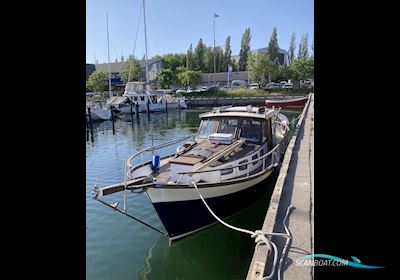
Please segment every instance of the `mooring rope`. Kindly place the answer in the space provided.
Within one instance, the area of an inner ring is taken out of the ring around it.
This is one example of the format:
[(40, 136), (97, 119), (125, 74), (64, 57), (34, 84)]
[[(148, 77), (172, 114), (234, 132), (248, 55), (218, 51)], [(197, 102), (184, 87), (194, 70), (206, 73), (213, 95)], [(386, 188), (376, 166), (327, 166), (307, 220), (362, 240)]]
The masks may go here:
[(252, 231), (233, 226), (225, 222), (216, 215), (211, 209), (199, 191), (195, 182), (192, 179), (191, 183), (195, 188), (197, 192), (203, 203), (215, 219), (225, 226), (231, 229), (244, 233), (250, 234), (252, 238), (255, 238), (256, 246), (256, 251), (260, 245), (265, 244), (268, 248), (269, 252), (268, 255), (270, 254), (273, 248), (274, 256), (271, 273), (268, 276), (261, 278), (267, 280), (272, 278), (274, 274), (277, 261), (278, 253), (277, 247), (274, 242), (273, 242), (266, 237), (266, 235), (275, 236), (279, 236), (287, 238), (285, 246), (282, 252), (282, 255), (279, 263), (278, 270), (278, 280), (280, 280), (280, 272), (283, 261), (285, 254), (287, 245), (291, 239), (291, 235), (290, 232), (286, 226), (285, 222), (290, 210), (294, 208), (291, 204), (287, 209), (286, 214), (283, 221), (286, 232), (286, 234), (282, 233), (273, 233), (275, 232), (268, 233), (261, 230)]

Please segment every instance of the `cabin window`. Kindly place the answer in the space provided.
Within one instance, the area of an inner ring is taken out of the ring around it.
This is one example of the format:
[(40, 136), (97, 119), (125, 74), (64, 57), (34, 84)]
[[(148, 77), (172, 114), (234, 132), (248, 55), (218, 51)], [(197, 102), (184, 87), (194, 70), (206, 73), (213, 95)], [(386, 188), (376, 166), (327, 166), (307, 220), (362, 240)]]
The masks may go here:
[(220, 119), (218, 128), (217, 133), (224, 133), (236, 135), (235, 134), (238, 123), (238, 120), (236, 119)]
[[(239, 166), (239, 170), (241, 171), (247, 169), (248, 167), (247, 163), (246, 165)], [(248, 163), (248, 160), (244, 160), (238, 163), (240, 164), (238, 165), (246, 163), (247, 161)]]
[[(252, 160), (253, 160), (257, 159), (258, 157), (258, 155), (256, 154), (252, 156)], [(255, 165), (259, 162), (258, 161), (254, 161), (253, 164), (254, 165)]]
[(141, 101), (144, 101), (144, 96), (142, 96), (140, 97)]
[(134, 101), (137, 102), (137, 97), (134, 97)]
[(262, 141), (262, 134), (261, 123), (260, 121), (244, 119), (242, 123), (240, 137), (245, 139), (245, 140), (249, 142), (258, 143)]
[(204, 120), (201, 122), (198, 134), (198, 138), (208, 138), (208, 136), (212, 133), (213, 133), (215, 125), (219, 122), (218, 121), (209, 119), (205, 120)]
[(260, 157), (261, 157), (265, 154), (264, 149), (263, 147), (260, 151)]
[[(233, 168), (229, 169), (227, 169), (219, 171), (221, 172), (221, 175), (227, 175), (233, 173)], [(230, 165), (226, 167), (230, 167), (233, 165)]]

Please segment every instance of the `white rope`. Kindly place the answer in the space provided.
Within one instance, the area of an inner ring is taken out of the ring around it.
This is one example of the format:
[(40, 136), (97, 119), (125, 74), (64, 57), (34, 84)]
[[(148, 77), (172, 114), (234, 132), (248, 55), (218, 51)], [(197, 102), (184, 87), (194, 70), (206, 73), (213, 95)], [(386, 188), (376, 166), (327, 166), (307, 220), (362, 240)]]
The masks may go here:
[(288, 242), (291, 238), (290, 233), (285, 224), (286, 219), (290, 211), (293, 207), (291, 204), (288, 208), (284, 220), (283, 220), (286, 232), (286, 234), (282, 233), (267, 233), (261, 230), (257, 230), (253, 232), (253, 231), (233, 226), (225, 222), (221, 219), (212, 211), (199, 191), (195, 182), (192, 179), (191, 183), (195, 188), (203, 203), (214, 218), (225, 226), (231, 229), (244, 233), (250, 234), (252, 238), (255, 238), (256, 246), (256, 251), (260, 245), (265, 244), (268, 248), (268, 256), (273, 250), (274, 254), (274, 257), (271, 272), (269, 275), (261, 278), (267, 280), (272, 278), (274, 274), (278, 256), (278, 252), (277, 247), (274, 242), (273, 242), (266, 237), (266, 235), (277, 236), (288, 238), (285, 245), (279, 264), (278, 271), (278, 280), (280, 280), (280, 271), (284, 257), (284, 253), (285, 253)]

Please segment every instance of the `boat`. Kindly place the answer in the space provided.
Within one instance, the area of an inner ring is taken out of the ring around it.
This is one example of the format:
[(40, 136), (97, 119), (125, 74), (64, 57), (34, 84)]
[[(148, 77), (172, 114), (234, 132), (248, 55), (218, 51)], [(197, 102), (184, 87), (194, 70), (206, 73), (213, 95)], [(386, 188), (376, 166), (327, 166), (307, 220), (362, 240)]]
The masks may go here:
[[(156, 112), (165, 111), (169, 109), (186, 109), (187, 105), (183, 97), (178, 98), (166, 93), (165, 91), (156, 91), (152, 89), (149, 81), (148, 64), (147, 41), (146, 16), (145, 9), (145, 0), (143, 0), (143, 12), (144, 16), (143, 18), (144, 22), (145, 64), (145, 82), (130, 82), (130, 74), (128, 77), (128, 82), (126, 83), (125, 90), (123, 96), (128, 97), (132, 103), (139, 106), (138, 112)], [(121, 106), (126, 108), (121, 109), (121, 113), (131, 113), (131, 108), (127, 106)]]
[[(165, 111), (169, 109), (186, 109), (187, 105), (183, 97), (179, 98), (176, 98), (169, 94), (167, 94), (162, 91), (157, 91), (153, 90), (148, 82), (127, 82), (123, 96), (128, 98), (134, 105), (139, 104), (139, 112), (147, 112), (148, 110), (151, 112), (156, 112)], [(122, 109), (121, 112), (126, 113), (130, 113), (130, 106), (125, 106), (125, 109)]]
[(304, 106), (308, 98), (308, 96), (299, 98), (291, 99), (283, 99), (269, 100), (265, 100), (265, 105), (268, 107), (274, 107), (272, 106), (279, 107), (300, 107)]
[[(276, 109), (269, 109), (265, 107), (255, 107), (249, 106), (236, 106), (214, 107), (212, 111), (200, 115), (201, 120), (198, 130), (195, 134), (144, 149), (130, 156), (127, 161), (126, 181), (120, 183), (103, 187), (94, 186), (92, 194), (94, 198), (115, 209), (115, 205), (109, 204), (103, 200), (103, 196), (122, 191), (135, 191), (145, 192), (155, 209), (171, 240), (175, 240), (191, 234), (211, 225), (216, 222), (199, 197), (200, 192), (214, 213), (221, 218), (226, 218), (242, 210), (260, 197), (260, 191), (265, 189), (265, 185), (260, 183), (270, 176), (279, 166), (288, 142), (288, 119)], [(172, 153), (170, 148), (175, 145), (179, 146)], [(161, 155), (162, 149), (167, 149), (168, 153)]]
[[(88, 102), (87, 103), (87, 108), (90, 108), (90, 116), (92, 121), (102, 121), (111, 119), (112, 116), (111, 109), (107, 107), (103, 107), (100, 101), (95, 104)], [(87, 114), (89, 114), (89, 110), (88, 109)]]

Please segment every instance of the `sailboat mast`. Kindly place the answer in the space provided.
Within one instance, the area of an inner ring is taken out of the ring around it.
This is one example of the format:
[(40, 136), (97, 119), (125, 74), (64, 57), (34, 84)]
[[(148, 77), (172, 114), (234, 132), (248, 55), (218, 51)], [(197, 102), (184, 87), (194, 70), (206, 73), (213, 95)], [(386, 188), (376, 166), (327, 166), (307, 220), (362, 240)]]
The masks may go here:
[(110, 63), (110, 59), (109, 42), (109, 36), (108, 19), (108, 13), (106, 14), (107, 22), (107, 39), (108, 55), (108, 68), (109, 84), (108, 82), (109, 86), (109, 93), (111, 97), (111, 78)]
[(143, 8), (144, 22), (144, 26), (145, 44), (145, 76), (147, 84), (149, 82), (148, 77), (148, 66), (147, 62), (148, 58), (147, 49), (147, 37), (146, 22), (145, 5), (145, 0), (143, 0)]

